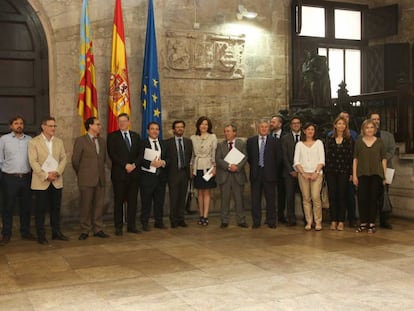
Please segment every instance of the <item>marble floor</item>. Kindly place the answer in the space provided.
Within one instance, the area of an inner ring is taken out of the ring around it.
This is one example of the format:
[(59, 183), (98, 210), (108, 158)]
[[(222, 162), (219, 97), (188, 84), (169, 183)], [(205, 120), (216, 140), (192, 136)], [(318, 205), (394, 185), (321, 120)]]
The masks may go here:
[[(348, 228), (344, 232), (331, 231), (326, 228), (320, 232), (305, 232), (302, 227), (287, 228), (281, 225), (275, 230), (264, 227), (257, 229), (243, 229), (233, 225), (225, 229), (219, 229), (219, 217), (211, 217), (209, 227), (200, 227), (195, 223), (195, 219), (189, 220), (189, 228), (157, 230), (137, 235), (125, 233), (122, 237), (112, 236), (108, 239), (90, 237), (85, 241), (76, 240), (79, 233), (76, 225), (66, 226), (64, 232), (72, 238), (70, 242), (52, 241), (48, 247), (14, 237), (8, 245), (0, 247), (0, 310), (60, 310), (100, 310), (181, 310), (410, 310), (414, 310), (414, 223), (408, 220), (393, 219), (394, 230), (378, 230), (375, 235), (359, 234)], [(106, 232), (113, 234), (113, 228), (108, 224)]]

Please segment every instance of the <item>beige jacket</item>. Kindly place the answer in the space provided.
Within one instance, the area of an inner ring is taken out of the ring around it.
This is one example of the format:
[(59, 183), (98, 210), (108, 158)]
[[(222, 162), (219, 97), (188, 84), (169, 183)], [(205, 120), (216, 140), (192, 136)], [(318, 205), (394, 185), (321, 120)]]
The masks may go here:
[[(40, 134), (32, 139), (29, 143), (29, 162), (33, 172), (32, 174), (31, 189), (36, 190), (45, 190), (49, 187), (50, 183), (47, 179), (47, 173), (43, 171), (41, 167), (48, 157), (49, 151), (42, 134)], [(58, 172), (59, 176), (53, 183), (54, 187), (58, 189), (63, 188), (63, 173), (67, 162), (63, 142), (60, 138), (54, 137), (52, 149), (53, 153), (52, 155), (54, 159), (58, 162), (58, 167), (56, 171)]]

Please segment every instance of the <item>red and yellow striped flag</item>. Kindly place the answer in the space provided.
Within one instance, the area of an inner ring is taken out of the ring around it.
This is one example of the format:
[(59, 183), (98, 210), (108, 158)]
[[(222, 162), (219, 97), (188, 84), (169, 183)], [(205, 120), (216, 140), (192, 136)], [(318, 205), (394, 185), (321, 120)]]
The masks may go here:
[(121, 113), (126, 113), (130, 116), (130, 96), (128, 74), (126, 55), (124, 29), (122, 11), (121, 0), (116, 0), (114, 16), (113, 37), (112, 44), (111, 68), (109, 90), (109, 97), (108, 101), (109, 105), (108, 114), (108, 133), (112, 132), (118, 129), (117, 120), (117, 116)]
[[(89, 23), (88, 8), (88, 0), (83, 0), (82, 13), (80, 24), (80, 56), (79, 60), (80, 76), (78, 101), (77, 105), (79, 114), (83, 121), (93, 116), (98, 117), (98, 104), (96, 86), (96, 80), (94, 60), (91, 36), (91, 31)], [(84, 122), (81, 123), (81, 133), (85, 134)]]

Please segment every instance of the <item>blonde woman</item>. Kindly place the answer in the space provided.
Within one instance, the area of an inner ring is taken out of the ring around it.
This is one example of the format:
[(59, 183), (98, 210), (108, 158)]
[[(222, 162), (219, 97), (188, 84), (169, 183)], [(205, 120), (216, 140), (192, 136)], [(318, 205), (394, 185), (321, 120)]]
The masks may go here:
[(316, 125), (311, 123), (306, 123), (303, 128), (304, 136), (301, 141), (296, 144), (294, 158), (294, 167), (298, 173), (299, 186), (302, 193), (303, 205), (306, 221), (305, 230), (311, 230), (313, 222), (315, 222), (315, 231), (318, 231), (322, 230), (322, 215), (321, 192), (323, 177), (323, 172), (322, 170), (325, 164), (325, 155), (323, 143), (318, 139), (316, 139)]
[(363, 122), (361, 128), (361, 137), (356, 141), (353, 160), (353, 183), (358, 189), (358, 203), (360, 218), (360, 225), (356, 232), (361, 232), (366, 231), (369, 233), (375, 233), (376, 230), (375, 223), (378, 205), (378, 199), (381, 193), (381, 188), (385, 181), (385, 175), (387, 162), (386, 157), (386, 152), (384, 144), (381, 138), (376, 137), (376, 126), (373, 120), (369, 119)]

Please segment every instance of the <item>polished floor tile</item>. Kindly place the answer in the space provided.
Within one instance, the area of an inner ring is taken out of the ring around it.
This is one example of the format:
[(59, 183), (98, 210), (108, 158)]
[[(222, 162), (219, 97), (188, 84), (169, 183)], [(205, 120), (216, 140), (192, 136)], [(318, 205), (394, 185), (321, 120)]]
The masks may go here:
[(106, 240), (92, 237), (84, 241), (77, 240), (79, 233), (74, 225), (65, 226), (64, 231), (71, 238), (69, 242), (53, 241), (47, 246), (15, 238), (8, 245), (0, 247), (0, 310), (36, 311), (51, 310), (100, 310), (104, 311), (155, 310), (181, 311), (194, 310), (351, 310), (414, 310), (414, 297), (411, 292), (414, 287), (414, 225), (410, 220), (393, 219), (394, 230), (379, 229), (375, 235), (357, 233), (351, 228), (347, 228), (342, 232), (332, 231), (325, 225), (322, 232), (305, 232), (302, 226), (288, 227), (281, 225), (275, 230), (264, 226), (258, 229), (243, 229), (231, 224), (227, 229), (220, 229), (220, 218), (210, 217), (210, 225), (206, 227), (197, 226), (195, 219), (188, 219), (189, 228), (159, 230), (155, 229), (141, 234), (130, 234), (125, 232), (123, 236), (115, 236), (109, 223), (104, 231), (112, 236)]

